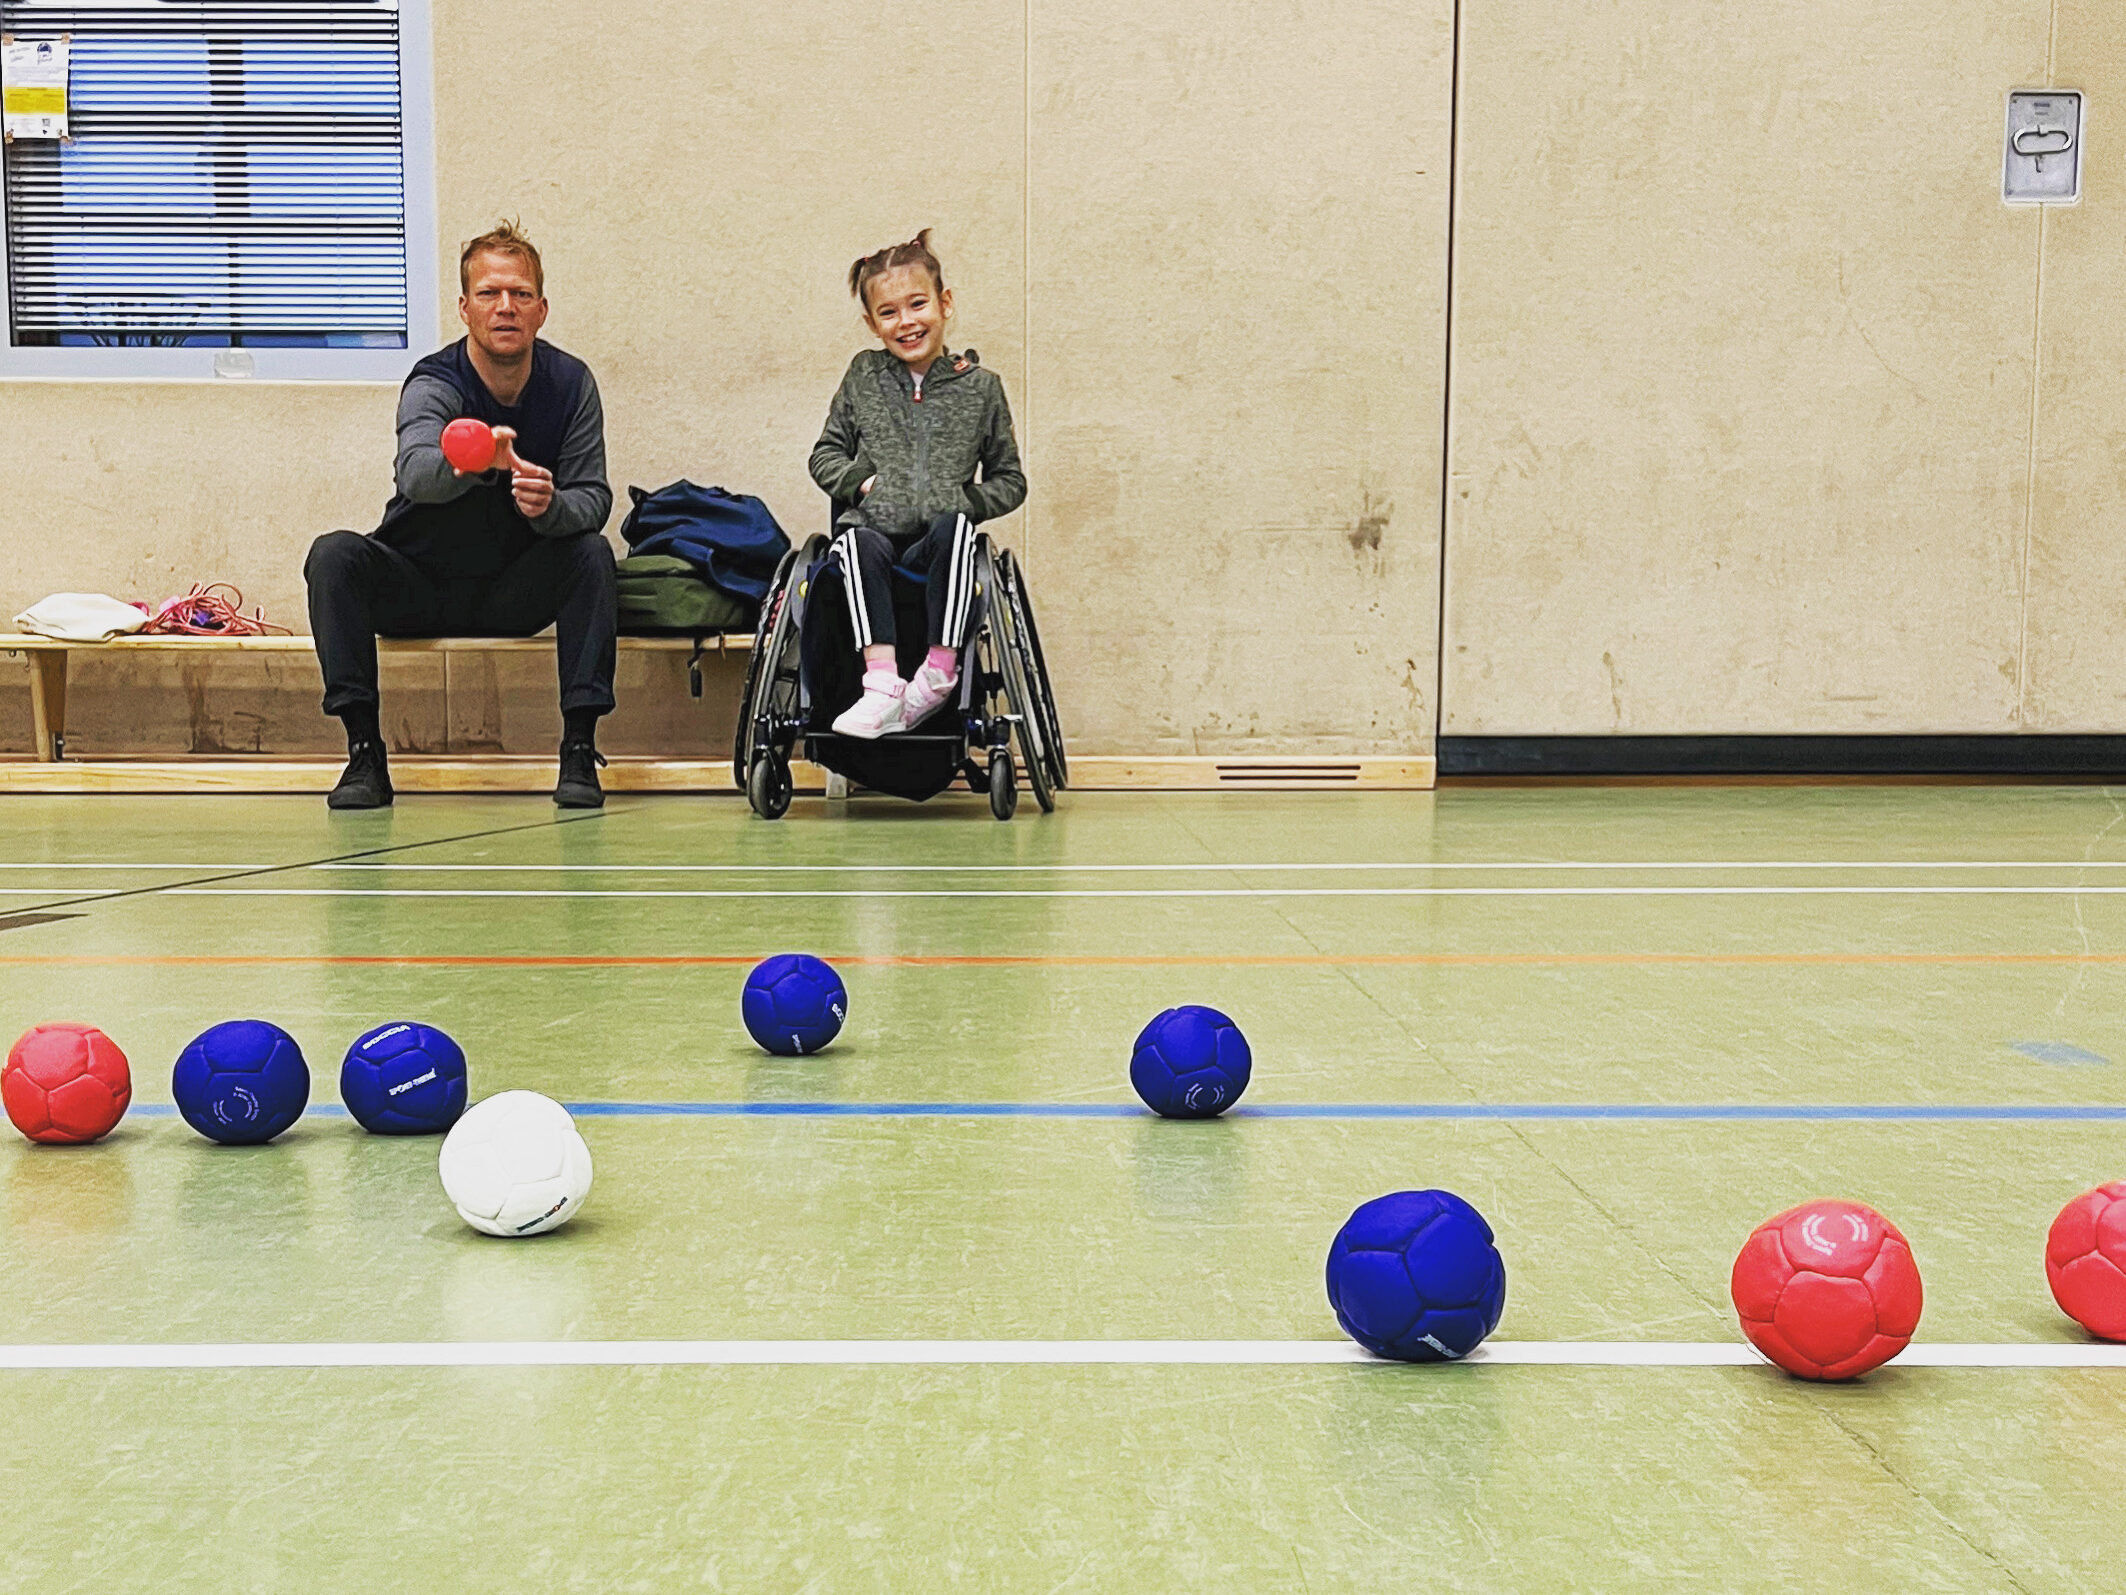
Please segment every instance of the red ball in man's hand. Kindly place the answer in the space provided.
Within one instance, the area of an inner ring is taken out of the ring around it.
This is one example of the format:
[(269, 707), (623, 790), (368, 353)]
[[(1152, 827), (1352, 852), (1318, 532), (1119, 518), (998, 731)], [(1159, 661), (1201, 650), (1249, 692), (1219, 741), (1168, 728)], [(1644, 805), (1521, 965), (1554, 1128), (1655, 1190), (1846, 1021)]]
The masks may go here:
[(493, 467), (497, 449), (494, 431), (489, 425), (470, 418), (460, 418), (449, 423), (442, 432), (441, 447), (446, 459), (458, 471), (469, 474), (484, 472)]
[(1908, 1244), (1896, 1227), (1874, 1210), (1858, 1203), (1826, 1200), (1807, 1203), (1765, 1221), (1752, 1234), (1733, 1264), (1730, 1290), (1746, 1337), (1771, 1361), (1797, 1377), (1833, 1381), (1854, 1378), (1883, 1364), (1902, 1351), (1917, 1328), (1923, 1301), (1920, 1276)]

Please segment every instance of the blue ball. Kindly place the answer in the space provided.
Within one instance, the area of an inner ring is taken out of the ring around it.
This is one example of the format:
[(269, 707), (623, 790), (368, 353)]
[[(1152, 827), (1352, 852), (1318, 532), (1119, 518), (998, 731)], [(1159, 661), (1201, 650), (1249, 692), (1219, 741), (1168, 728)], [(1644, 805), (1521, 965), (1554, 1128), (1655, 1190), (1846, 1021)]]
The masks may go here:
[(1369, 1201), (1354, 1211), (1331, 1244), (1326, 1267), (1328, 1296), (1340, 1324), (1353, 1339), (1377, 1356), (1416, 1362), (1450, 1361), (1469, 1355), (1499, 1323), (1505, 1299), (1505, 1270), (1488, 1223), (1467, 1201), (1443, 1190), (1403, 1191)]
[(191, 1042), (181, 1053), (173, 1071), (172, 1092), (181, 1115), (199, 1133), (222, 1144), (247, 1145), (268, 1142), (294, 1124), (308, 1106), (310, 1074), (297, 1042), (281, 1028), (261, 1020), (238, 1020), (215, 1025)]
[(1217, 1010), (1196, 1004), (1166, 1010), (1151, 1020), (1136, 1039), (1130, 1066), (1131, 1084), (1145, 1103), (1163, 1118), (1202, 1119), (1217, 1116), (1238, 1101), (1251, 1079), (1252, 1058), (1247, 1040), (1232, 1019)]
[(844, 1024), (848, 1006), (846, 988), (837, 973), (822, 960), (807, 954), (781, 954), (763, 961), (748, 976), (742, 996), (742, 1016), (750, 1035), (766, 1051), (784, 1057), (818, 1052), (834, 1040)]
[(465, 1110), (467, 1099), (467, 1066), (463, 1051), (453, 1039), (438, 1029), (418, 1023), (396, 1023), (374, 1028), (356, 1040), (346, 1053), (340, 1075), (340, 1094), (353, 1117), (370, 1133), (393, 1135), (433, 1134), (448, 1130)]

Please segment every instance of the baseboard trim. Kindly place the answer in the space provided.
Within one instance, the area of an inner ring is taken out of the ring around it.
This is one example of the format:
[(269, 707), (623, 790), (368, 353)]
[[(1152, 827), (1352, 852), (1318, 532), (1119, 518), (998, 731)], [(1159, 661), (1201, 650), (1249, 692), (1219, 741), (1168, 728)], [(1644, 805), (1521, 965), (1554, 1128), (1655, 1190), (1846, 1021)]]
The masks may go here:
[(1437, 745), (1441, 777), (1855, 777), (2024, 778), (2100, 782), (2126, 779), (2126, 734), (2000, 734), (1996, 735), (1805, 735), (1545, 736), (1443, 737)]
[[(337, 780), (343, 760), (237, 757), (67, 759), (62, 761), (0, 760), (0, 793), (87, 794), (99, 793), (268, 795), (327, 792)], [(541, 794), (551, 792), (557, 771), (552, 755), (457, 758), (399, 756), (390, 760), (394, 788), (405, 793)], [(715, 793), (739, 797), (728, 760), (612, 757), (600, 777), (609, 792)], [(792, 767), (798, 792), (823, 792), (826, 772), (801, 761)]]
[(1071, 786), (1076, 790), (1296, 791), (1371, 790), (1424, 790), (1436, 784), (1436, 763), (1432, 757), (1314, 756), (1180, 756), (1140, 757), (1072, 755), (1070, 763)]
[[(246, 795), (320, 793), (330, 790), (342, 766), (338, 758), (196, 756), (72, 758), (54, 762), (0, 758), (0, 792), (75, 795), (102, 793)], [(1145, 758), (1080, 756), (1070, 763), (1073, 790), (1268, 791), (1424, 790), (1435, 782), (1435, 760), (1422, 758), (1149, 757)], [(551, 790), (556, 769), (550, 756), (402, 757), (390, 761), (394, 786), (404, 793), (544, 793)], [(725, 794), (738, 797), (727, 760), (613, 757), (601, 778), (608, 791)], [(797, 793), (823, 793), (827, 772), (799, 760), (792, 771)]]

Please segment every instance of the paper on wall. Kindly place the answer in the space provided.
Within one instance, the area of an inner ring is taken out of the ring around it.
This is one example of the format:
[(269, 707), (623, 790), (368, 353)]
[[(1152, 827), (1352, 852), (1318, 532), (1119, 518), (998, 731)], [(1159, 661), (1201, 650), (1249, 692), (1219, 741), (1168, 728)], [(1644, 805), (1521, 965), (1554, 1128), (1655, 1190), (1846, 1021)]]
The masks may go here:
[(64, 139), (68, 137), (68, 83), (70, 36), (50, 39), (7, 39), (0, 42), (0, 133), (8, 139)]

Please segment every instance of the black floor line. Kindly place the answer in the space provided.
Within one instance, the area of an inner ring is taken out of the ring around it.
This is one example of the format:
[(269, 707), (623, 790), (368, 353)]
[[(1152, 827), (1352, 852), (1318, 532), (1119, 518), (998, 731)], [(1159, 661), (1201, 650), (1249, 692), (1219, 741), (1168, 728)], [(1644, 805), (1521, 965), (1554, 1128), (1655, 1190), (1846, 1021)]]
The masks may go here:
[(81, 918), (87, 916), (77, 913), (43, 912), (32, 912), (0, 914), (0, 932)]
[(167, 892), (176, 889), (261, 878), (325, 865), (377, 858), (419, 849), (604, 819), (615, 813), (628, 813), (629, 809), (614, 811), (601, 809), (572, 816), (560, 816), (530, 824), (501, 827), (251, 869), (63, 899), (10, 911), (0, 918), (0, 929), (14, 928), (15, 923), (33, 924), (84, 916), (52, 912), (70, 908), (92, 906)]

